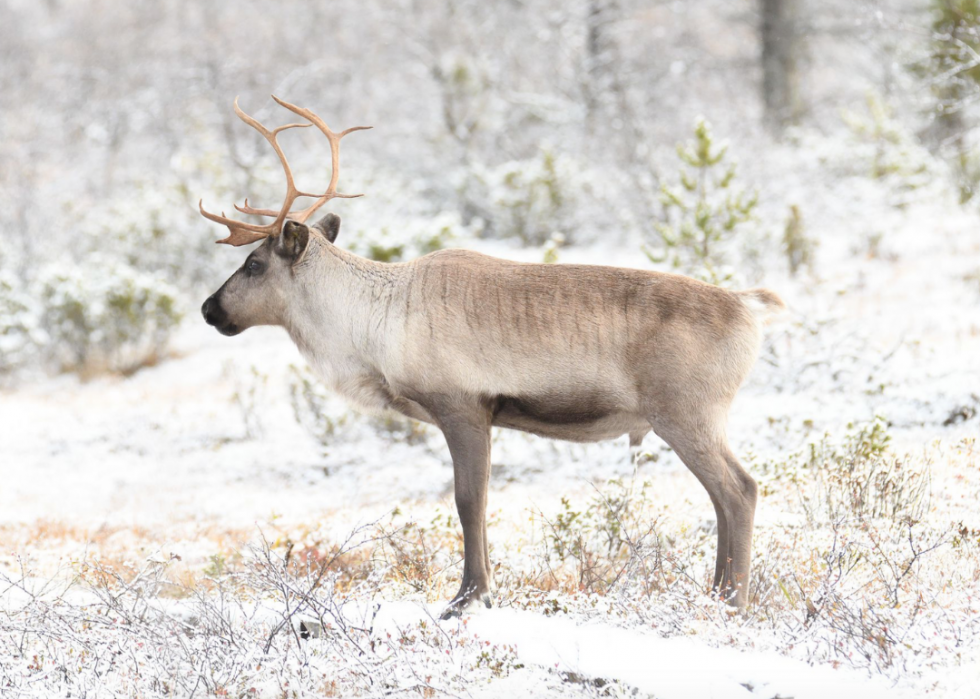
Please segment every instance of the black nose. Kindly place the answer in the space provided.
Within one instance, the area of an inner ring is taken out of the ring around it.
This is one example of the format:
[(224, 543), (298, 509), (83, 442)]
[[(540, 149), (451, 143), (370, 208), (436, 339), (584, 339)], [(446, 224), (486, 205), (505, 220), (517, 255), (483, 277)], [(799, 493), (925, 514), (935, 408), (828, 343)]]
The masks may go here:
[(212, 326), (217, 326), (222, 324), (221, 322), (223, 313), (219, 305), (212, 296), (207, 299), (202, 306), (201, 312), (206, 322)]

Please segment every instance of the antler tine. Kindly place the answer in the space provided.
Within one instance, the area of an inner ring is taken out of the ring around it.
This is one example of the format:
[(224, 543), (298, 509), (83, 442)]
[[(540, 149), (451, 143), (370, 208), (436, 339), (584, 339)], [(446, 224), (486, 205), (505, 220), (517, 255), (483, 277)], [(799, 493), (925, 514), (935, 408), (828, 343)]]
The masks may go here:
[(248, 202), (248, 198), (246, 196), (243, 207), (234, 203), (234, 208), (240, 212), (247, 214), (276, 217), (279, 212), (271, 209), (260, 209), (251, 207)]
[(220, 223), (228, 227), (230, 235), (216, 242), (238, 246), (248, 244), (272, 235), (277, 235), (295, 199), (303, 194), (296, 189), (288, 161), (277, 140), (278, 133), (291, 128), (304, 128), (310, 125), (297, 123), (284, 125), (271, 130), (243, 111), (238, 104), (237, 95), (234, 102), (234, 109), (239, 118), (260, 133), (272, 146), (280, 160), (286, 177), (287, 191), (282, 207), (278, 212), (268, 209), (258, 210), (248, 206), (247, 200), (244, 208), (235, 205), (236, 209), (245, 213), (252, 213), (276, 217), (274, 222), (264, 225), (250, 224), (225, 217), (223, 211), (221, 217), (204, 210), (202, 200), (199, 204), (200, 213), (210, 220)]
[[(234, 110), (241, 120), (258, 131), (269, 143), (273, 148), (282, 165), (286, 179), (287, 190), (280, 212), (275, 213), (275, 222), (266, 225), (271, 229), (270, 235), (277, 235), (295, 200), (300, 196), (306, 196), (296, 188), (293, 175), (286, 156), (277, 139), (279, 133), (292, 128), (306, 128), (310, 124), (296, 123), (287, 124), (270, 130), (241, 109), (238, 104), (237, 95), (234, 102)], [(246, 202), (246, 208), (250, 208)]]
[[(234, 102), (234, 110), (241, 120), (258, 131), (272, 146), (282, 165), (286, 179), (287, 191), (280, 211), (250, 207), (247, 197), (243, 206), (235, 205), (235, 209), (245, 214), (274, 217), (274, 221), (265, 225), (251, 224), (227, 218), (223, 211), (220, 216), (206, 211), (203, 207), (203, 201), (199, 201), (199, 212), (207, 218), (228, 227), (230, 235), (216, 242), (239, 246), (255, 242), (266, 237), (278, 235), (287, 217), (302, 223), (331, 198), (351, 198), (363, 196), (359, 194), (352, 195), (340, 194), (335, 191), (339, 175), (339, 141), (350, 132), (372, 127), (352, 127), (338, 134), (334, 132), (315, 114), (309, 110), (284, 102), (273, 95), (273, 99), (282, 106), (306, 119), (311, 123), (292, 123), (277, 127), (271, 130), (243, 111), (238, 104), (238, 96)], [(315, 125), (328, 139), (331, 149), (331, 179), (327, 191), (322, 194), (311, 194), (297, 189), (288, 161), (277, 139), (279, 133), (292, 128), (306, 128)], [(309, 197), (317, 199), (310, 207), (299, 212), (289, 213), (293, 204), (298, 197)]]
[(364, 194), (340, 194), (335, 191), (339, 177), (339, 150), (340, 140), (350, 133), (361, 130), (367, 130), (373, 128), (366, 126), (357, 126), (349, 128), (339, 133), (332, 131), (326, 123), (317, 115), (309, 109), (296, 106), (272, 95), (273, 100), (283, 107), (308, 120), (314, 125), (327, 137), (331, 151), (331, 178), (327, 190), (312, 204), (306, 209), (290, 214), (290, 218), (300, 222), (304, 222), (325, 203), (333, 198), (357, 198)]
[[(262, 216), (274, 217), (278, 216), (279, 212), (271, 209), (262, 209), (251, 207), (248, 202), (248, 198), (246, 198), (243, 206), (240, 206), (234, 203), (234, 208), (238, 211), (246, 214)], [(299, 196), (316, 198), (320, 195), (303, 192), (299, 192)]]

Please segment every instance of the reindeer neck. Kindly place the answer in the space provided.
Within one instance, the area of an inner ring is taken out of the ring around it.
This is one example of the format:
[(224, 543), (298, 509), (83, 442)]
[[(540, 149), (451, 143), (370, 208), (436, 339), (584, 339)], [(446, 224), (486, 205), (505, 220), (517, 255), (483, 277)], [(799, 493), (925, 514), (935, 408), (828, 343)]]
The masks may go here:
[(403, 292), (403, 265), (381, 263), (366, 259), (322, 241), (312, 241), (305, 259), (297, 267), (296, 272), (304, 278), (303, 290), (285, 327), (303, 355), (325, 380), (336, 381), (338, 376), (354, 370), (354, 365), (362, 365), (361, 370), (377, 372), (383, 361), (388, 323), (392, 320), (386, 313), (394, 298)]

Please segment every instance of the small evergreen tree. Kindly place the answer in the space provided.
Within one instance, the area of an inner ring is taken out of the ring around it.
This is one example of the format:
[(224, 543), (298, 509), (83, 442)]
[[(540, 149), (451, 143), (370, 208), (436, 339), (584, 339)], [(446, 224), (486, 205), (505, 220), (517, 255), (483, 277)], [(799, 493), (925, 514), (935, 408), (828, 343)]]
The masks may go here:
[(783, 249), (789, 265), (791, 275), (795, 276), (803, 266), (813, 271), (813, 255), (816, 242), (807, 236), (799, 207), (794, 204), (789, 207), (790, 211), (785, 224), (782, 240)]
[(645, 253), (655, 264), (669, 261), (672, 266), (684, 272), (713, 283), (724, 283), (732, 276), (724, 270), (726, 259), (724, 245), (741, 225), (751, 220), (758, 200), (756, 193), (749, 194), (733, 186), (737, 165), (725, 162), (727, 146), (714, 144), (709, 122), (699, 117), (695, 123), (693, 141), (678, 144), (677, 153), (683, 164), (679, 174), (679, 186), (662, 186), (662, 199), (667, 221), (656, 226), (664, 248), (659, 254), (644, 246)]
[(841, 115), (844, 122), (850, 129), (857, 142), (852, 154), (855, 162), (868, 162), (870, 176), (875, 179), (888, 179), (895, 188), (901, 190), (914, 190), (928, 183), (933, 174), (930, 169), (931, 157), (919, 144), (918, 139), (896, 118), (890, 106), (876, 92), (869, 92), (866, 97), (866, 110), (843, 110)]
[(961, 202), (965, 202), (974, 196), (980, 177), (980, 166), (977, 161), (977, 155), (968, 138), (973, 122), (967, 115), (964, 106), (975, 100), (980, 92), (980, 65), (976, 59), (980, 48), (980, 0), (931, 0), (933, 33), (927, 61), (916, 67), (928, 76), (931, 87), (937, 99), (934, 137), (950, 154), (956, 168)]

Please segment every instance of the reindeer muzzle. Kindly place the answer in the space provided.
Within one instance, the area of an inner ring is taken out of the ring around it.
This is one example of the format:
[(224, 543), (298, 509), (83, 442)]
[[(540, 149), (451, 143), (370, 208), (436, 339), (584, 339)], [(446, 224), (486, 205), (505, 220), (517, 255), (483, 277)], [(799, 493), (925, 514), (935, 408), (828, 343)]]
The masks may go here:
[(216, 328), (222, 335), (231, 336), (239, 334), (240, 330), (237, 326), (229, 321), (227, 314), (217, 299), (213, 295), (204, 302), (201, 310), (204, 318), (207, 323)]

